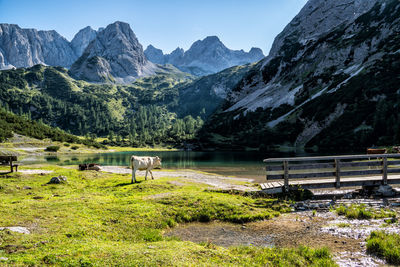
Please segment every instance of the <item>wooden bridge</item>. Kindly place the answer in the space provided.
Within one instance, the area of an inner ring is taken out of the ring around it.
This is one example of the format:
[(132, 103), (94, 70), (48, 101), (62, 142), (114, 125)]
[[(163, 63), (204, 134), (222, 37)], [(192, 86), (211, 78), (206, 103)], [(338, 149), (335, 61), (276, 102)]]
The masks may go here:
[(309, 157), (279, 158), (273, 158), (265, 159), (267, 174), (267, 182), (260, 185), (262, 190), (267, 193), (278, 193), (283, 191), (287, 191), (291, 188), (315, 189), (330, 188), (352, 187), (357, 186), (375, 186), (391, 184), (400, 184), (400, 154), (377, 154), (373, 155), (359, 155), (337, 156)]

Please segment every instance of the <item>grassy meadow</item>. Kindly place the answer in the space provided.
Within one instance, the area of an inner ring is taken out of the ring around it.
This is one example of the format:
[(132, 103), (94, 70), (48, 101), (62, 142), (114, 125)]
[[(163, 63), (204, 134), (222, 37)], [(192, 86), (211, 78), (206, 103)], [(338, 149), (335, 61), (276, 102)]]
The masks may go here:
[[(216, 266), (220, 265), (275, 266), (285, 266), (334, 265), (328, 250), (303, 247), (292, 249), (279, 248), (241, 247), (222, 248), (211, 243), (199, 244), (182, 241), (174, 237), (164, 237), (163, 232), (176, 225), (194, 221), (207, 222), (216, 220), (237, 223), (241, 223), (271, 218), (289, 210), (287, 203), (272, 199), (217, 192), (207, 189), (206, 185), (194, 183), (176, 178), (163, 178), (145, 181), (140, 176), (139, 183), (130, 184), (130, 176), (125, 174), (113, 174), (91, 171), (80, 172), (73, 167), (39, 166), (43, 170), (53, 170), (51, 174), (35, 174), (13, 173), (0, 175), (0, 227), (19, 226), (27, 227), (32, 234), (23, 234), (5, 230), (0, 230), (0, 265), (19, 266), (40, 266), (44, 265), (67, 266), (162, 266)], [(62, 175), (67, 176), (67, 182), (60, 184), (47, 184), (51, 177)], [(6, 167), (2, 167), (0, 171), (7, 171)]]

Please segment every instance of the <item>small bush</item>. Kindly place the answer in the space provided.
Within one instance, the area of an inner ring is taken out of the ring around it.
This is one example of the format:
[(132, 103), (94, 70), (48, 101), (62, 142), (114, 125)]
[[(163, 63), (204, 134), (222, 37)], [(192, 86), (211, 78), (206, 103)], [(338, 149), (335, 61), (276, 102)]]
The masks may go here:
[(73, 146), (70, 148), (73, 150), (75, 150), (79, 149), (79, 146), (75, 146), (77, 145)]
[(46, 147), (45, 151), (52, 152), (57, 152), (60, 148), (60, 146), (49, 146), (47, 147)]
[(382, 231), (373, 231), (367, 239), (367, 252), (375, 255), (380, 258), (385, 259), (389, 264), (400, 265), (400, 235), (396, 234), (389, 234)]
[(71, 145), (68, 143), (64, 143), (64, 146), (69, 147)]

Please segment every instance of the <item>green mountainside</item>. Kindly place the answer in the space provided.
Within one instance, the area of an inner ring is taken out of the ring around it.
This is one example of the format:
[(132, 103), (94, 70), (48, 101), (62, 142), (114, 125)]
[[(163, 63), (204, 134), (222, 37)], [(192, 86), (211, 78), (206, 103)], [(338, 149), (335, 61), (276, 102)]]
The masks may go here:
[(203, 122), (200, 117), (184, 116), (178, 117), (174, 110), (178, 104), (179, 98), (178, 84), (183, 85), (192, 81), (192, 76), (181, 72), (170, 66), (165, 66), (157, 75), (139, 79), (130, 85), (98, 84), (75, 80), (69, 76), (66, 69), (58, 67), (46, 67), (38, 65), (31, 68), (0, 71), (0, 99), (2, 106), (18, 114), (25, 114), (34, 120), (40, 120), (53, 127), (58, 127), (71, 133), (80, 135), (93, 134), (100, 136), (112, 135), (130, 139), (133, 145), (138, 145), (169, 143), (176, 144), (192, 138), (197, 130), (202, 126)]
[(129, 84), (97, 83), (90, 83), (70, 77), (66, 69), (59, 67), (46, 67), (39, 64), (34, 67), (0, 71), (0, 101), (1, 105), (17, 114), (25, 114), (34, 120), (40, 120), (53, 127), (58, 127), (73, 134), (82, 135), (95, 135), (101, 137), (108, 137), (109, 141), (114, 140), (128, 139), (131, 146), (139, 146), (161, 144), (181, 145), (193, 141), (199, 129), (203, 126), (203, 122), (222, 104), (227, 94), (231, 89), (245, 74), (252, 65), (237, 66), (212, 75), (195, 79), (189, 74), (180, 71), (171, 65), (160, 66), (156, 75), (140, 78)]
[(53, 141), (65, 142), (69, 143), (82, 144), (99, 148), (104, 148), (104, 146), (92, 140), (88, 139), (83, 139), (76, 136), (68, 133), (58, 128), (54, 128), (44, 124), (40, 122), (33, 121), (25, 116), (20, 116), (8, 111), (4, 109), (0, 109), (0, 142), (3, 142), (7, 139), (13, 137), (14, 133), (41, 140), (45, 139), (49, 139)]

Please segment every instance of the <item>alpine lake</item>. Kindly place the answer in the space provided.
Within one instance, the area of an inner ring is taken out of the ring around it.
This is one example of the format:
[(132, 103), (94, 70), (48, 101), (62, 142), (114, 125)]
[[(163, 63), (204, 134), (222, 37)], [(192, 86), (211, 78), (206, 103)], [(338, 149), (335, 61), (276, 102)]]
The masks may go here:
[(219, 175), (254, 179), (255, 182), (265, 182), (265, 166), (264, 159), (274, 157), (287, 157), (313, 155), (305, 152), (270, 152), (248, 151), (215, 151), (209, 152), (187, 151), (126, 151), (124, 152), (103, 153), (95, 154), (71, 154), (49, 155), (32, 155), (24, 157), (20, 161), (23, 165), (44, 164), (67, 165), (77, 165), (85, 163), (96, 163), (105, 166), (129, 166), (129, 161), (132, 155), (141, 156), (158, 156), (162, 158), (162, 169), (189, 169), (218, 174)]

